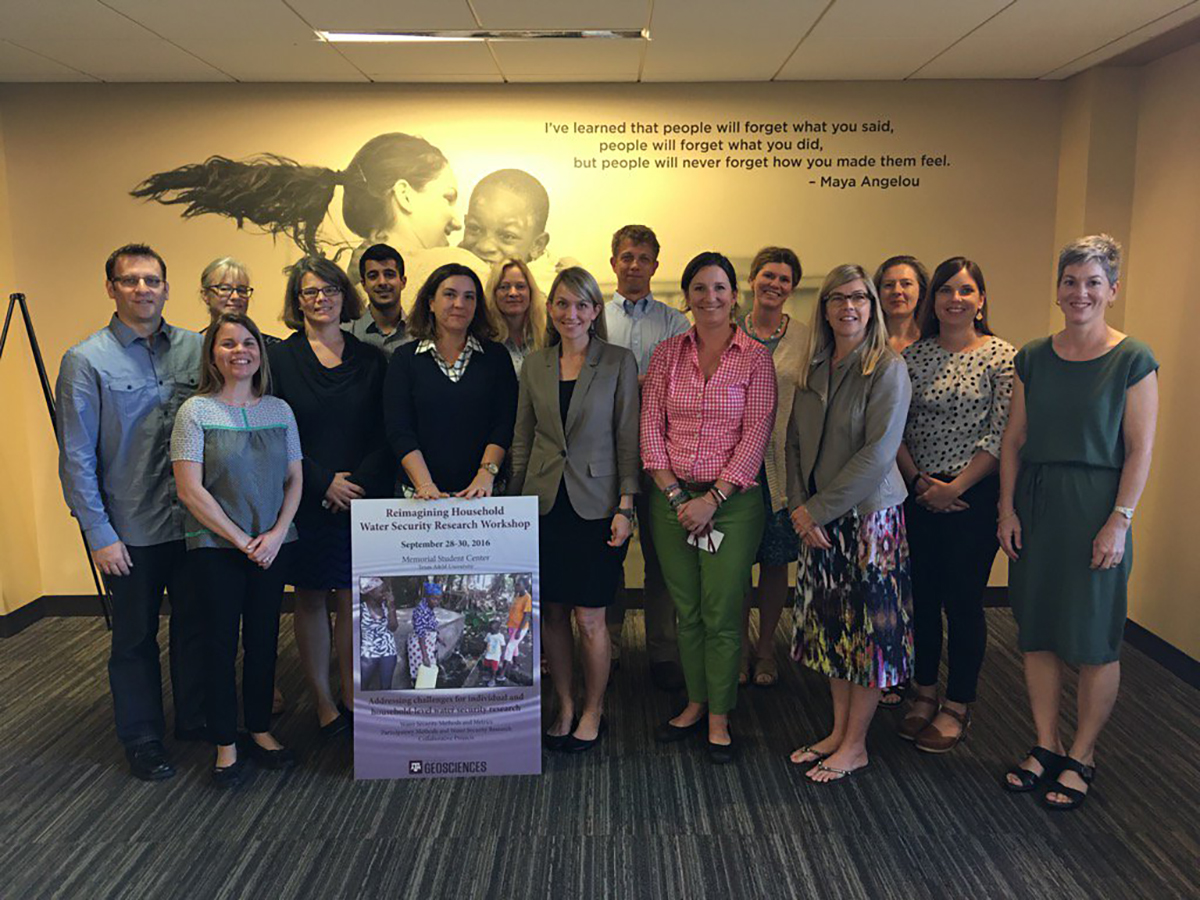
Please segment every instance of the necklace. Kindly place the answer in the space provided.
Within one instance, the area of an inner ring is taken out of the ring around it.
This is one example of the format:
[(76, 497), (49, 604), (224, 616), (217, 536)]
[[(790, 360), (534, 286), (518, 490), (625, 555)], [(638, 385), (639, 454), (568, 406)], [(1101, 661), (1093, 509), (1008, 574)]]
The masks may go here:
[(744, 321), (745, 330), (759, 341), (764, 343), (776, 340), (783, 334), (786, 329), (789, 320), (789, 316), (785, 313), (781, 318), (780, 323), (771, 335), (764, 339), (758, 337), (753, 320), (753, 312), (752, 310), (746, 314)]

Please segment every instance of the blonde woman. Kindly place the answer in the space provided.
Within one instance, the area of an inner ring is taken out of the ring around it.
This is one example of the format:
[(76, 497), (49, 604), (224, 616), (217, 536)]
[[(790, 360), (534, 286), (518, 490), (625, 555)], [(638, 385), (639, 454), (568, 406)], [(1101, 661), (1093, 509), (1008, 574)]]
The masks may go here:
[(911, 390), (906, 364), (888, 345), (888, 333), (875, 286), (860, 266), (842, 265), (830, 272), (823, 285), (813, 321), (808, 362), (801, 370), (787, 442), (788, 501), (792, 508), (792, 522), (803, 544), (799, 561), (794, 658), (830, 678), (834, 717), (830, 734), (791, 753), (792, 763), (806, 766), (809, 780), (824, 784), (842, 779), (867, 766), (866, 734), (883, 690), (910, 677), (913, 655), (911, 583), (902, 504), (907, 493), (896, 459), (907, 419)]
[[(212, 260), (202, 271), (200, 279), (200, 298), (209, 312), (211, 324), (200, 331), (205, 335), (211, 325), (222, 313), (248, 314), (249, 303), (254, 293), (249, 270), (244, 263), (229, 255)], [(263, 333), (264, 345), (269, 346), (279, 342), (279, 338)]]
[(498, 330), (497, 339), (509, 352), (518, 377), (525, 358), (532, 352), (545, 346), (547, 333), (546, 320), (546, 300), (525, 262), (514, 257), (498, 261), (493, 267), (485, 289), (489, 312)]

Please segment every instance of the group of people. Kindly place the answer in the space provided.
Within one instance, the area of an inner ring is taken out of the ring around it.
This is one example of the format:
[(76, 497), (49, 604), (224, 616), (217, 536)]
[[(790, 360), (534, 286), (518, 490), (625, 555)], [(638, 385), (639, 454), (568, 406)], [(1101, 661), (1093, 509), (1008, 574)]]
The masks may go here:
[[(680, 283), (688, 316), (652, 296), (661, 246), (651, 228), (628, 224), (612, 236), (616, 293), (606, 301), (593, 275), (577, 265), (560, 270), (544, 296), (522, 258), (498, 258), (486, 285), (471, 268), (453, 263), (435, 269), (404, 316), (405, 259), (387, 244), (371, 245), (357, 259), (366, 308), (347, 274), (327, 258), (305, 257), (291, 269), (283, 305), (288, 340), (269, 339), (245, 313), (253, 290), (246, 267), (224, 258), (205, 269), (200, 290), (213, 315), (202, 336), (165, 324), (166, 263), (147, 245), (125, 245), (108, 258), (105, 286), (117, 309), (108, 326), (66, 352), (58, 381), (63, 492), (115, 597), (111, 679), (118, 733), (138, 778), (169, 778), (155, 632), (163, 588), (169, 586), (176, 738), (213, 740), (217, 784), (238, 784), (245, 755), (271, 769), (296, 763), (270, 732), (279, 611), (284, 583), (296, 588), (296, 642), (325, 735), (344, 730), (352, 713), (349, 504), (362, 497), (479, 498), (501, 493), (538, 496), (543, 648), (557, 703), (543, 741), (551, 751), (584, 752), (603, 737), (605, 685), (620, 658), (625, 550), (636, 531), (645, 563), (646, 638), (652, 678), (661, 689), (684, 689), (687, 703), (655, 732), (664, 744), (702, 734), (713, 763), (734, 761), (738, 745), (730, 722), (741, 684), (775, 685), (774, 638), (788, 594), (788, 564), (798, 563), (792, 657), (828, 678), (834, 715), (828, 734), (810, 736), (789, 758), (814, 783), (838, 782), (868, 766), (867, 730), (879, 704), (903, 706), (899, 735), (930, 754), (951, 751), (967, 734), (986, 642), (983, 596), (998, 547), (1010, 557), (1010, 592), (1038, 742), (1001, 780), (1007, 791), (1038, 791), (1052, 810), (1079, 806), (1094, 775), (1094, 746), (1115, 701), (1134, 510), (1147, 479), (1157, 403), (1156, 361), (1147, 347), (1106, 324), (1119, 287), (1121, 247), (1106, 234), (1075, 240), (1059, 253), (1057, 291), (1064, 329), (1017, 350), (991, 332), (985, 276), (976, 261), (954, 256), (929, 271), (911, 255), (888, 258), (871, 276), (859, 265), (838, 265), (824, 278), (810, 325), (784, 311), (803, 275), (796, 252), (779, 246), (761, 249), (748, 270), (751, 303), (740, 308), (737, 272), (724, 254), (701, 252), (685, 266)], [(363, 610), (362, 629), (381, 633), (392, 666), (370, 671), (373, 684), (388, 685), (395, 665), (395, 608), (379, 598)], [(1063, 669), (1080, 666), (1078, 727), (1069, 746), (1058, 732)], [(409, 666), (430, 666), (436, 622), (419, 629), (415, 612)], [(238, 743), (235, 669), (239, 625), (244, 650), (242, 707), (248, 738)], [(329, 684), (331, 646), (342, 670), (340, 703)], [(948, 682), (938, 689), (945, 615)], [(573, 624), (578, 634), (582, 685), (575, 685)], [(748, 634), (749, 609), (759, 606), (758, 637)]]

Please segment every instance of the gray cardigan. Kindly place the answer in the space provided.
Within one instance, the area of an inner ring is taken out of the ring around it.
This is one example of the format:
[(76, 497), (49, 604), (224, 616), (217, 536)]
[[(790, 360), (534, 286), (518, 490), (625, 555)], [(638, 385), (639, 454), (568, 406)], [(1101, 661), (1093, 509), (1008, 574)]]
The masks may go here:
[(613, 516), (621, 495), (638, 493), (640, 472), (638, 371), (633, 353), (594, 337), (589, 344), (586, 358), (573, 391), (564, 429), (559, 400), (559, 345), (532, 352), (522, 364), (517, 414), (511, 454), (512, 472), (508, 493), (538, 495), (540, 514), (547, 514), (553, 506), (563, 479), (574, 511), (584, 519), (593, 520)]
[[(787, 443), (788, 503), (792, 510), (803, 504), (816, 523), (824, 526), (855, 508), (863, 516), (903, 503), (908, 493), (895, 459), (904, 432), (911, 395), (909, 375), (903, 359), (889, 349), (868, 376), (861, 372), (862, 345), (833, 367), (832, 384), (830, 378), (832, 347), (819, 353), (810, 364), (807, 387), (796, 390)], [(810, 495), (810, 478), (817, 490)]]

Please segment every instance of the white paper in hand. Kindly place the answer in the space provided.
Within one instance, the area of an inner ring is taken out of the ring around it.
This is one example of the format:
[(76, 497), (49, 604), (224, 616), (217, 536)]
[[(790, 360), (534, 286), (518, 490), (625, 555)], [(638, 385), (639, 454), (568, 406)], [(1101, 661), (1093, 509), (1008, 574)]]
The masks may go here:
[(713, 529), (709, 534), (699, 538), (693, 535), (689, 534), (687, 543), (700, 549), (714, 554), (717, 552), (724, 536), (723, 532)]

